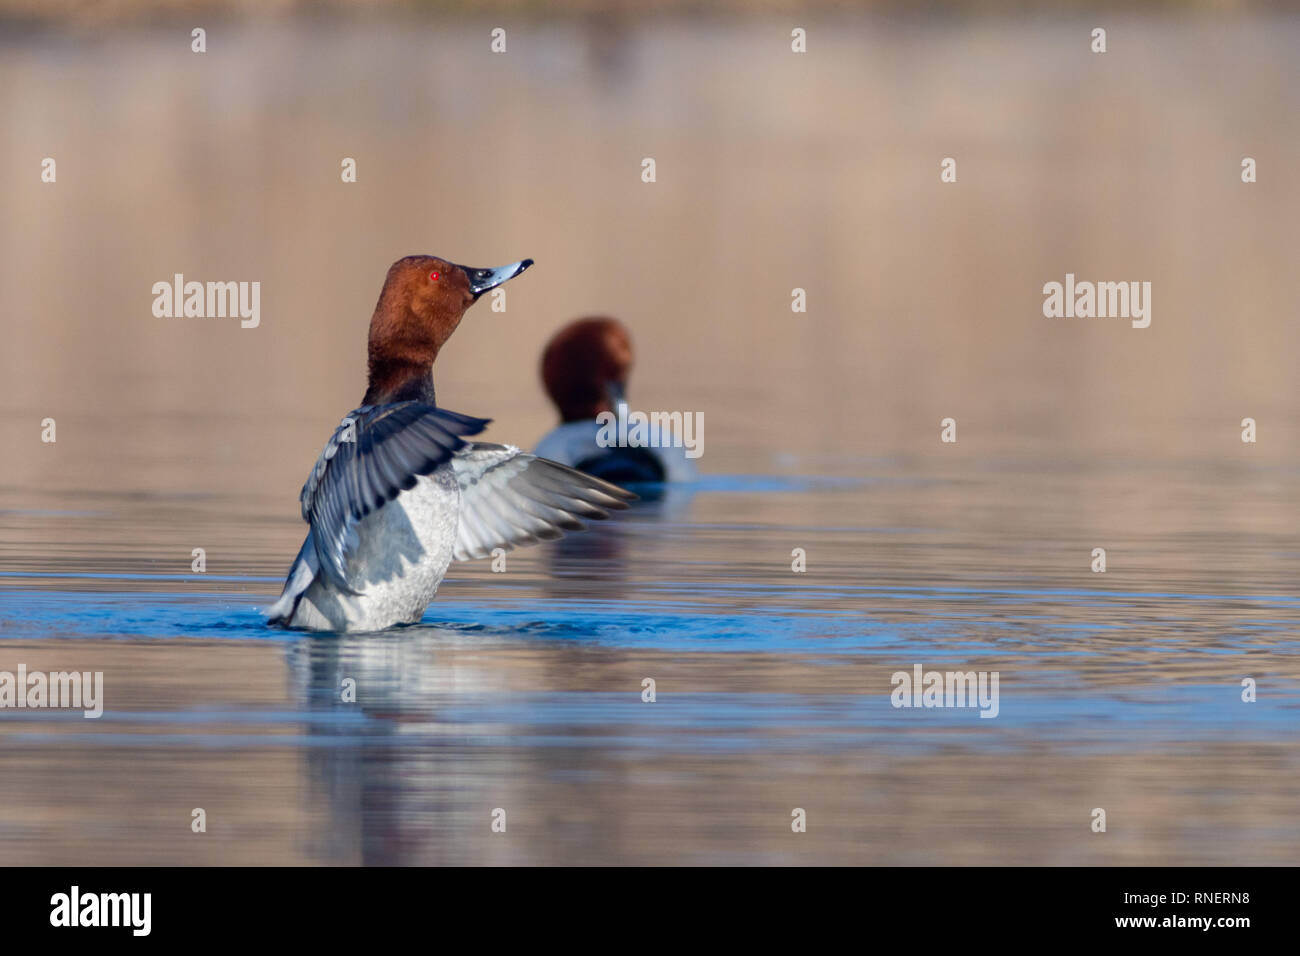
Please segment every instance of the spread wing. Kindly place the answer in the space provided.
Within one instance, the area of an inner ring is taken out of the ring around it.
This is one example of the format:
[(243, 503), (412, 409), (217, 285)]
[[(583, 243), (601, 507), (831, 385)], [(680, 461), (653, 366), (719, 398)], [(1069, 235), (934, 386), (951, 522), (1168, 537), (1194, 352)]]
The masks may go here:
[(497, 547), (509, 550), (521, 544), (562, 537), (562, 531), (584, 528), (579, 518), (607, 519), (609, 509), (624, 509), (636, 496), (620, 487), (564, 465), (522, 452), (513, 446), (473, 442), (451, 459), (461, 493), (460, 518), (453, 558), (459, 560), (487, 557)]
[(335, 587), (353, 594), (344, 571), (348, 554), (355, 545), (355, 525), (364, 517), (416, 483), (418, 476), (427, 475), (467, 445), (462, 436), (479, 434), (490, 420), (470, 417), (415, 401), (374, 406), (362, 406), (349, 414), (331, 436), (299, 495), (303, 518), (310, 524), (315, 553), (323, 573)]

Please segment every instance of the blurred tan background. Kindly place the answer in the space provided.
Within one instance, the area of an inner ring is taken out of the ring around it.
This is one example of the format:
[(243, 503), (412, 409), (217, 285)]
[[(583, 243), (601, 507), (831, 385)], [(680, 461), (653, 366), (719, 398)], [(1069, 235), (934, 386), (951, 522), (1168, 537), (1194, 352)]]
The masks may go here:
[[(23, 485), (296, 488), (326, 435), (362, 395), (367, 323), (387, 264), (403, 254), (426, 251), (480, 266), (533, 256), (539, 265), (509, 287), (506, 315), (479, 304), (440, 358), (435, 377), (446, 406), (496, 418), (491, 437), (530, 445), (553, 422), (535, 371), (544, 340), (571, 316), (612, 313), (632, 326), (640, 353), (631, 396), (638, 407), (705, 411), (705, 470), (771, 470), (776, 453), (1038, 457), (1296, 460), (1297, 234), (1300, 154), (1300, 20), (1271, 12), (968, 16), (938, 7), (932, 16), (822, 8), (790, 14), (551, 15), (397, 7), (314, 16), (168, 15), (111, 17), (70, 4), (62, 21), (5, 21), (0, 94), (5, 130), (0, 156), (0, 432), (7, 482)], [(1153, 282), (1153, 325), (1137, 331), (1120, 319), (1044, 319), (1042, 285), (1069, 272), (1082, 278)], [(179, 271), (189, 279), (261, 281), (262, 326), (245, 331), (232, 319), (154, 319), (151, 286)], [(943, 416), (958, 418), (960, 446), (939, 445)], [(58, 448), (38, 444), (44, 416), (59, 421)], [(1241, 445), (1238, 422), (1257, 418), (1260, 444)], [(1091, 54), (1089, 31), (1106, 26), (1110, 52)], [(790, 52), (792, 26), (808, 29), (808, 53)], [(939, 162), (957, 158), (958, 183), (939, 183)], [(207, 53), (190, 52), (190, 26), (207, 29)], [(1258, 160), (1259, 182), (1240, 182), (1241, 157)], [(507, 29), (507, 54), (490, 53), (490, 29)], [(808, 314), (790, 312), (791, 288), (807, 289)], [(342, 157), (358, 160), (358, 183), (340, 182)], [(43, 157), (57, 159), (57, 184), (39, 181)], [(641, 183), (641, 159), (657, 160), (658, 182)]]

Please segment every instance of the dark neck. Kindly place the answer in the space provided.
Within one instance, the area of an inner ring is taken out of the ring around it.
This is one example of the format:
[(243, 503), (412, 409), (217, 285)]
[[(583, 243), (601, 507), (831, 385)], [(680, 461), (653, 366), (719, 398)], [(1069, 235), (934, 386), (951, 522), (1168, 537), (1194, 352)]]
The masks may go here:
[(607, 411), (613, 411), (607, 406), (590, 406), (584, 409), (578, 410), (571, 409), (561, 413), (562, 424), (566, 424), (581, 421), (593, 421), (601, 413)]
[[(615, 410), (610, 400), (602, 398), (596, 401), (580, 405), (570, 404), (560, 409), (563, 423), (594, 420), (602, 412), (614, 412)], [(619, 401), (623, 401), (621, 392), (619, 392)]]
[(379, 405), (413, 400), (436, 406), (436, 398), (431, 366), (420, 363), (371, 363), (368, 389), (362, 401), (366, 405)]

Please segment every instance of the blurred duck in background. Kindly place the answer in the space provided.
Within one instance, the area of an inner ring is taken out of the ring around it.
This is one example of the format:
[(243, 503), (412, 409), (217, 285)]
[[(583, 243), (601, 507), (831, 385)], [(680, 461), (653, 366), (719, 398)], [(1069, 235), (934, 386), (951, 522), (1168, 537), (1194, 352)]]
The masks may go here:
[(670, 431), (651, 425), (646, 447), (613, 444), (607, 438), (613, 430), (596, 418), (606, 412), (605, 420), (627, 414), (626, 387), (633, 360), (631, 337), (623, 324), (612, 317), (586, 317), (569, 323), (552, 337), (542, 355), (541, 374), (545, 389), (560, 413), (561, 423), (543, 438), (534, 453), (615, 483), (685, 482), (697, 478), (696, 465)]

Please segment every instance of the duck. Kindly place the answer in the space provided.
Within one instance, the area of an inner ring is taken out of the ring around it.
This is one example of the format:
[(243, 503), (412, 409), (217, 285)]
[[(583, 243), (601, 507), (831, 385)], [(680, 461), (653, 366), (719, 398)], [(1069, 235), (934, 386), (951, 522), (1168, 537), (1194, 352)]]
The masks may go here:
[(672, 441), (670, 435), (653, 434), (647, 447), (626, 447), (599, 442), (602, 426), (598, 416), (626, 414), (628, 381), (633, 363), (632, 338), (625, 324), (610, 316), (600, 315), (575, 319), (554, 334), (544, 349), (539, 367), (545, 390), (559, 414), (560, 422), (537, 443), (533, 453), (618, 484), (689, 482), (697, 479), (696, 465), (679, 442)]
[(637, 496), (609, 481), (509, 445), (473, 440), (491, 421), (439, 407), (432, 372), (436, 358), (469, 309), (483, 294), (524, 273), (534, 262), (527, 258), (499, 268), (470, 268), (436, 256), (418, 255), (398, 259), (389, 269), (368, 328), (368, 384), (360, 405), (343, 417), (314, 464), (300, 493), (301, 514), (310, 529), (288, 572), (281, 595), (265, 612), (269, 625), (304, 630), (346, 632), (383, 630), (420, 621), (453, 562), (481, 558), (584, 528), (583, 519), (602, 520)]

